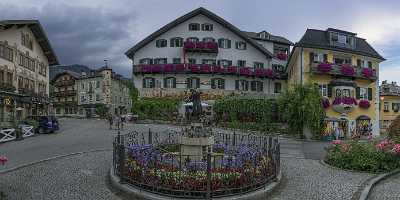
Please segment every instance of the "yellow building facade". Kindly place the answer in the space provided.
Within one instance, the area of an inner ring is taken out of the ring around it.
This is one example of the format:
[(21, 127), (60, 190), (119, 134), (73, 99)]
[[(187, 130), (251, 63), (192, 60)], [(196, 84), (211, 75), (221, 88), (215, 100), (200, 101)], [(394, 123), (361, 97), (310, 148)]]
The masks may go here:
[(325, 129), (323, 134), (328, 135), (337, 135), (344, 138), (366, 135), (379, 135), (379, 83), (378, 79), (379, 75), (379, 63), (385, 60), (363, 39), (357, 37), (355, 33), (330, 28), (325, 30), (308, 29), (300, 41), (295, 44), (288, 63), (288, 81), (289, 85), (298, 84), (314, 84), (318, 86), (323, 97), (323, 105), (326, 110)]
[(381, 131), (382, 133), (386, 133), (388, 128), (389, 128), (393, 121), (400, 113), (399, 111), (400, 107), (400, 86), (398, 86), (396, 82), (393, 82), (389, 83), (386, 81), (382, 81), (382, 83), (380, 87), (380, 125)]

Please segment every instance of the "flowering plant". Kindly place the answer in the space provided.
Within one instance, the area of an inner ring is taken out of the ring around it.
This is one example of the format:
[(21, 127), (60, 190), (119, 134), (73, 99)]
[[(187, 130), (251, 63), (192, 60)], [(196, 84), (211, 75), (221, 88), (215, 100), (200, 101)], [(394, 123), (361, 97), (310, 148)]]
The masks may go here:
[(151, 71), (154, 73), (158, 73), (162, 71), (162, 66), (160, 65), (153, 65)]
[(355, 71), (353, 67), (348, 64), (342, 64), (341, 69), (342, 75), (349, 76), (353, 76), (355, 73)]
[(319, 65), (318, 63), (317, 69), (318, 71), (326, 73), (327, 72), (331, 71), (332, 69), (332, 65), (329, 63), (320, 63)]
[(167, 64), (165, 65), (164, 66), (164, 72), (173, 72), (174, 68), (174, 65), (172, 64)]
[(287, 60), (287, 54), (285, 53), (278, 53), (277, 56), (278, 59), (281, 60)]
[(374, 75), (374, 70), (370, 68), (363, 68), (362, 71), (362, 73), (365, 77), (370, 78)]
[(190, 68), (191, 72), (196, 73), (200, 72), (200, 70), (199, 66), (195, 64), (191, 64), (189, 67), (189, 70)]
[(0, 165), (4, 165), (8, 160), (8, 158), (6, 156), (2, 155), (0, 157)]
[(175, 66), (175, 70), (179, 72), (184, 71), (185, 71), (185, 65), (183, 64), (176, 64)]
[(219, 66), (213, 66), (212, 69), (213, 72), (216, 73), (224, 73), (225, 71), (225, 69), (223, 67)]
[(207, 64), (203, 65), (200, 67), (200, 71), (204, 73), (210, 73), (211, 71), (211, 66), (209, 65), (205, 65)]
[(333, 103), (333, 105), (345, 104), (348, 105), (357, 105), (357, 102), (355, 98), (351, 97), (336, 97)]
[(364, 108), (366, 109), (370, 107), (370, 102), (367, 100), (360, 100), (359, 103), (359, 107)]
[(325, 109), (328, 108), (330, 106), (330, 102), (329, 99), (324, 97), (324, 98), (321, 99), (321, 103), (324, 109), (325, 107)]
[(233, 66), (229, 66), (228, 68), (227, 66), (227, 72), (233, 74), (237, 73), (237, 67)]
[(252, 74), (251, 70), (249, 69), (251, 68), (246, 67), (242, 67), (240, 68), (239, 69), (239, 74), (242, 75), (247, 75), (248, 76)]

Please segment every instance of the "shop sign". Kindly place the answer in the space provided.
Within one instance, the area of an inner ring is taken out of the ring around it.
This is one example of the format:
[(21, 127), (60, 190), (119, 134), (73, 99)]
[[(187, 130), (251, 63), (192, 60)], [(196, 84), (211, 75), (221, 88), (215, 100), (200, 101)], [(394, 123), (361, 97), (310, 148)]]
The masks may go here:
[(13, 101), (12, 97), (6, 96), (8, 97), (4, 97), (3, 102), (4, 105), (7, 106), (12, 106), (13, 105)]

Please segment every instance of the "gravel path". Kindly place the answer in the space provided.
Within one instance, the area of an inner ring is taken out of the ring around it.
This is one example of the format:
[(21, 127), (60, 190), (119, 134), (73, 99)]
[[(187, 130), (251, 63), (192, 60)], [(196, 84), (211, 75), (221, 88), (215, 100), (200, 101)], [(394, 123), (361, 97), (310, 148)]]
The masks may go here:
[(282, 166), (283, 178), (281, 184), (277, 190), (275, 191), (270, 199), (275, 200), (281, 199), (290, 200), (306, 199), (309, 200), (318, 200), (322, 199), (327, 200), (331, 199), (333, 200), (342, 199), (346, 200), (351, 199), (353, 194), (357, 191), (359, 186), (366, 180), (372, 176), (371, 174), (354, 173), (337, 170), (320, 164), (319, 161), (306, 159), (282, 158)]
[(373, 189), (369, 197), (370, 200), (399, 200), (400, 198), (400, 174), (398, 174), (383, 181), (377, 184)]

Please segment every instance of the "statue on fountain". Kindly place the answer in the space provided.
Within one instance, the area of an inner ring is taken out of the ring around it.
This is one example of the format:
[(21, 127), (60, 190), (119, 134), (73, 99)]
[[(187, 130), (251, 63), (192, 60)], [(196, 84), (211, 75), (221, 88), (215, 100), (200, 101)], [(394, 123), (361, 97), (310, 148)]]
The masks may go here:
[(189, 98), (189, 101), (193, 103), (192, 107), (191, 120), (196, 121), (200, 121), (200, 116), (202, 115), (202, 111), (201, 98), (200, 99), (201, 92), (197, 91), (193, 89), (191, 89), (191, 94)]

